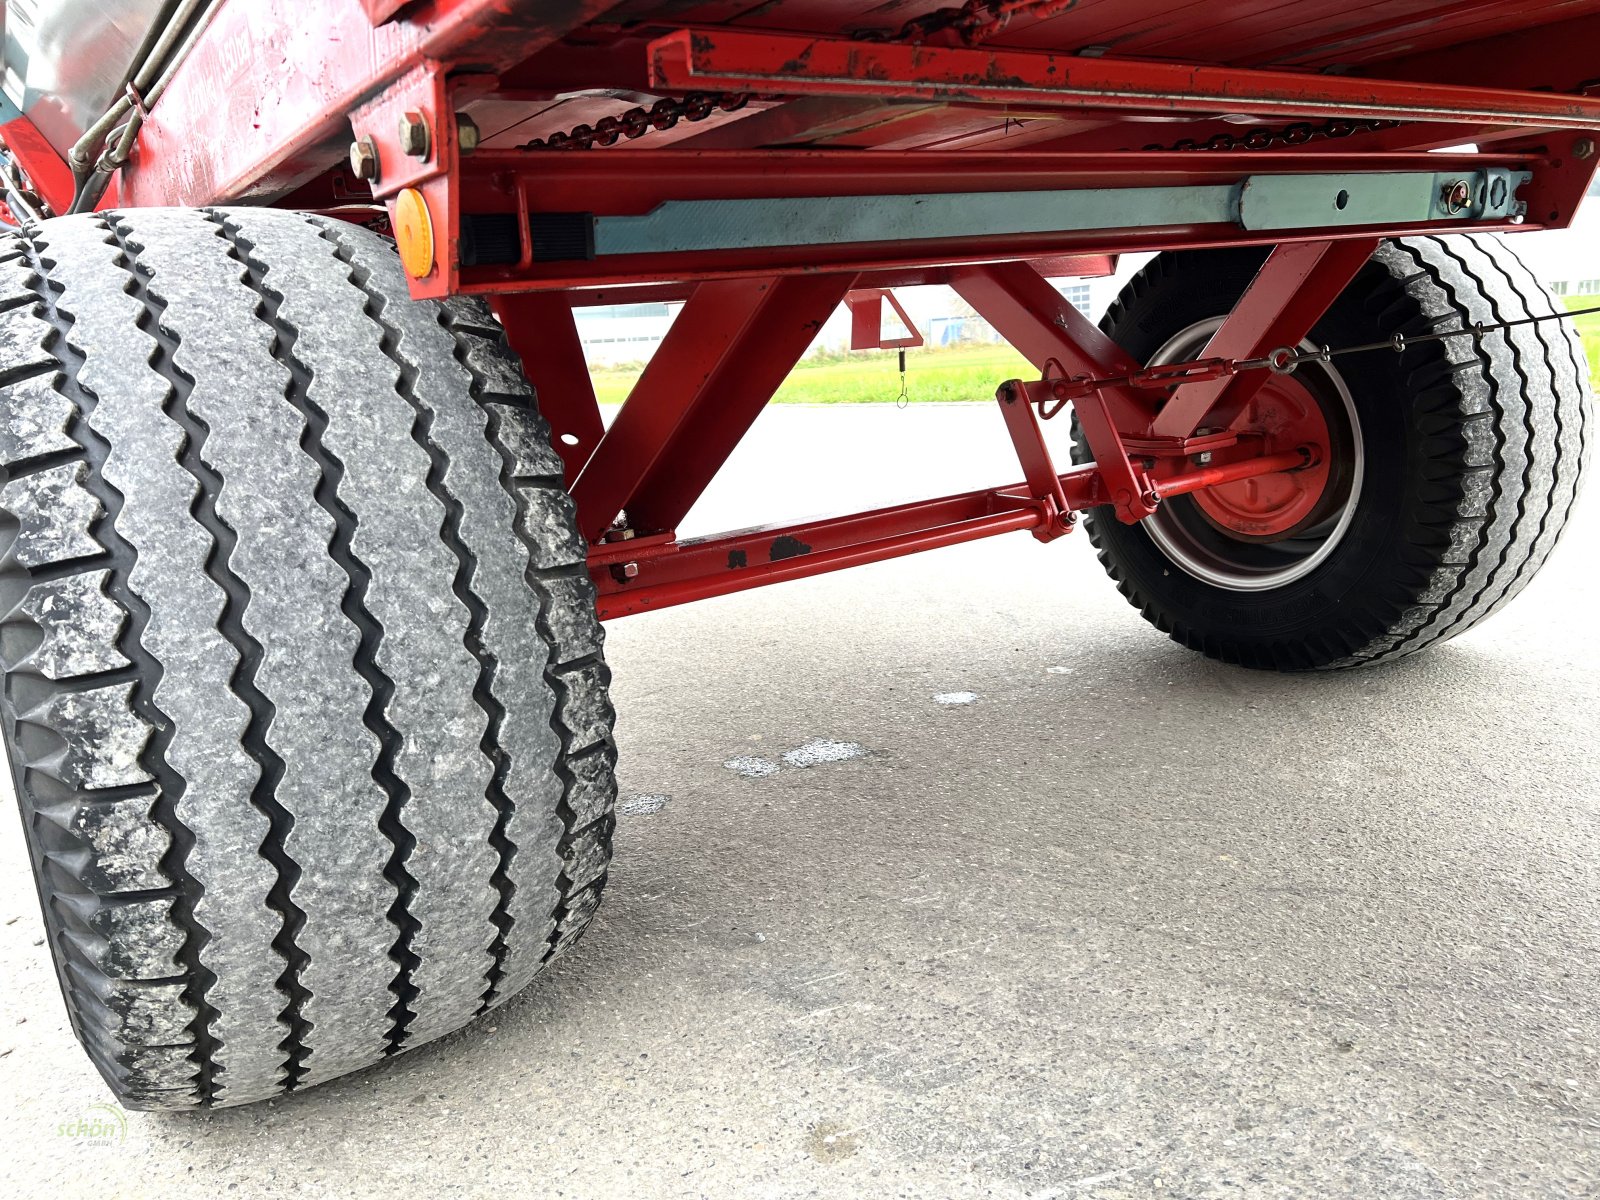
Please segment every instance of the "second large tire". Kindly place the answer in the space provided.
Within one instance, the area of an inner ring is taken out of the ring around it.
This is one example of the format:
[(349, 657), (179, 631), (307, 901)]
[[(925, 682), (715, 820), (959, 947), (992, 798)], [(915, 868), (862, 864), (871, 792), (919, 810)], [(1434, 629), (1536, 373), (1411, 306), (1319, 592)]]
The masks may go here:
[(496, 323), (480, 302), (412, 303), (392, 243), (346, 223), (273, 211), (172, 209), (66, 217), (0, 240), (0, 537), (4, 729), (58, 972), (77, 1035), (123, 1105), (145, 1109), (241, 1104), (326, 1080), (441, 1036), (515, 993), (581, 933), (599, 901), (609, 857), (614, 785), (608, 680), (584, 552), (545, 423)]
[[(1122, 524), (1106, 508), (1090, 513), (1085, 524), (1102, 563), (1124, 595), (1149, 621), (1184, 645), (1229, 662), (1278, 671), (1345, 668), (1387, 661), (1424, 649), (1469, 629), (1516, 597), (1546, 562), (1572, 513), (1581, 483), (1591, 402), (1585, 357), (1569, 322), (1547, 320), (1497, 332), (1408, 344), (1401, 355), (1383, 350), (1303, 366), (1296, 377), (1323, 397), (1341, 469), (1344, 495), (1319, 524), (1272, 538), (1238, 538), (1197, 506), (1198, 497), (1180, 496), (1140, 524)], [(1560, 304), (1497, 235), (1412, 238), (1384, 244), (1310, 334), (1310, 342), (1336, 348), (1556, 315)], [(1263, 250), (1207, 250), (1157, 256), (1130, 282), (1102, 321), (1101, 328), (1140, 361), (1178, 361), (1202, 354), (1208, 334), (1234, 306), (1266, 256)], [(1091, 457), (1080, 438), (1074, 448), (1077, 462)]]

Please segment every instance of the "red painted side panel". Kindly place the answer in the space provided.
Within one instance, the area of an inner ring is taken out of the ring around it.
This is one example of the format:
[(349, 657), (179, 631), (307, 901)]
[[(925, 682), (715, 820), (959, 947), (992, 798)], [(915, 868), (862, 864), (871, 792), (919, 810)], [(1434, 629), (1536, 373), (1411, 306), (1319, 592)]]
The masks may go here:
[(492, 72), (507, 68), (614, 7), (614, 0), (424, 0), (400, 18), (374, 27), (363, 0), (224, 0), (219, 11), (173, 79), (142, 130), (122, 198), (131, 206), (171, 203), (198, 204), (286, 191), (337, 162), (349, 141), (349, 112), (420, 62), (433, 58), (461, 71)]
[[(702, 86), (693, 78), (665, 79), (653, 92), (648, 77), (650, 43), (684, 28), (833, 36), (868, 56), (897, 53), (920, 38), (901, 36), (906, 20), (951, 7), (940, 0), (766, 0), (419, 0), (398, 6), (385, 0), (222, 0), (217, 15), (152, 112), (125, 178), (124, 203), (200, 202), (279, 196), (339, 162), (350, 133), (350, 113), (407, 72), (431, 61), (474, 95), (468, 100), (490, 148), (510, 147), (613, 117), (677, 88)], [(1329, 0), (1084, 0), (1042, 21), (1023, 15), (980, 43), (983, 52), (1050, 50), (1064, 68), (1095, 75), (1097, 63), (1135, 73), (1176, 63), (1301, 71), (1304, 91), (1354, 96), (1361, 75), (1465, 86), (1570, 91), (1600, 75), (1592, 49), (1600, 35), (1600, 0), (1556, 0), (1538, 5), (1482, 0), (1389, 0), (1357, 5)], [(815, 79), (785, 82), (774, 76), (749, 85), (761, 93), (741, 109), (655, 131), (638, 146), (735, 149), (782, 145), (846, 146), (882, 150), (1071, 148), (1078, 138), (1086, 149), (1137, 148), (1236, 127), (1211, 118), (1199, 128), (1078, 105), (1041, 112), (1036, 93), (1001, 94), (991, 79), (968, 99), (955, 87), (863, 89), (833, 95)], [(1258, 87), (1230, 115), (1243, 122), (1282, 123), (1285, 104), (1266, 104)], [(952, 33), (922, 38), (928, 60), (970, 53)], [(1227, 73), (1204, 111), (1227, 112)], [(849, 41), (861, 32), (900, 42)], [(623, 139), (608, 152), (627, 153), (635, 143)]]

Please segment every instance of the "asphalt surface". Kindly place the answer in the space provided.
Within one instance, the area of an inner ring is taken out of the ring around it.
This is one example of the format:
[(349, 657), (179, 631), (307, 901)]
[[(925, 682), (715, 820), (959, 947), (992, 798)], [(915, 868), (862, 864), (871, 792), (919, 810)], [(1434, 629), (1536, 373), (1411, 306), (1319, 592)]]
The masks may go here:
[[(111, 1119), (100, 1082), (72, 1040), (48, 962), (14, 805), (0, 819), (0, 1136), (8, 1194), (76, 1196), (1055, 1197), (1559, 1197), (1600, 1195), (1600, 650), (1593, 631), (1600, 520), (1593, 498), (1544, 574), (1512, 608), (1453, 643), (1385, 669), (1312, 678), (1263, 675), (1210, 663), (1151, 631), (1104, 580), (1081, 535), (1044, 547), (1022, 534), (639, 618), (611, 627), (624, 802), (607, 902), (581, 946), (518, 1000), (462, 1033), (368, 1072), (266, 1105), (199, 1116), (134, 1114), (96, 1139), (76, 1123)], [(773, 409), (692, 520), (701, 530), (1011, 480), (1018, 474), (991, 408)]]

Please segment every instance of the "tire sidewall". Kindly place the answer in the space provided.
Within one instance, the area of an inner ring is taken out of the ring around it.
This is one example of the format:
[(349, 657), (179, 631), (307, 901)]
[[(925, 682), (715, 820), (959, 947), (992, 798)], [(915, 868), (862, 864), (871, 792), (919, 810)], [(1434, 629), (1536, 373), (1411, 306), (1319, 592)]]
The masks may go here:
[[(1104, 509), (1088, 514), (1086, 522), (1093, 539), (1119, 578), (1155, 610), (1163, 629), (1180, 622), (1206, 646), (1225, 642), (1302, 643), (1325, 627), (1334, 613), (1347, 612), (1350, 599), (1394, 583), (1409, 539), (1416, 538), (1417, 483), (1423, 475), (1413, 417), (1419, 379), (1443, 360), (1434, 346), (1408, 348), (1403, 364), (1392, 352), (1374, 352), (1342, 359), (1337, 369), (1351, 395), (1364, 449), (1364, 472), (1350, 525), (1327, 559), (1303, 577), (1278, 587), (1252, 592), (1230, 590), (1202, 581), (1171, 561), (1141, 525), (1125, 525)], [(1229, 313), (1252, 279), (1263, 257), (1260, 253), (1208, 253), (1181, 273), (1162, 273), (1109, 314), (1102, 327), (1135, 359), (1145, 363), (1180, 330)], [(1375, 259), (1309, 334), (1314, 342), (1338, 347), (1388, 338), (1395, 329), (1390, 271)], [(1208, 286), (1194, 287), (1195, 268), (1202, 268)], [(1088, 457), (1085, 446), (1074, 446), (1081, 461)]]

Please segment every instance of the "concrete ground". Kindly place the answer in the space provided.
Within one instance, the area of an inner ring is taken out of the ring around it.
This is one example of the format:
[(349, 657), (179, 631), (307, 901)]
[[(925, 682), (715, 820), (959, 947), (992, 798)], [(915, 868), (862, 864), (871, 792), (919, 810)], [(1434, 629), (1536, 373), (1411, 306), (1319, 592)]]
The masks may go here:
[[(1600, 1195), (1600, 654), (1593, 630), (1600, 517), (1592, 501), (1543, 577), (1509, 610), (1455, 643), (1383, 670), (1284, 678), (1219, 666), (1164, 640), (1116, 596), (1080, 535), (1045, 548), (1020, 535), (620, 622), (611, 629), (624, 802), (608, 899), (585, 941), (523, 997), (474, 1027), (374, 1070), (271, 1104), (195, 1117), (133, 1114), (100, 1139), (61, 1133), (107, 1097), (69, 1033), (42, 939), (13, 806), (0, 821), (0, 1131), (6, 1192), (18, 1196), (154, 1196), (969, 1197), (1559, 1197)], [(975, 407), (772, 410), (693, 520), (702, 529), (1016, 478), (996, 414)], [(813, 749), (794, 767), (784, 755), (816, 741), (859, 745), (857, 757)]]

